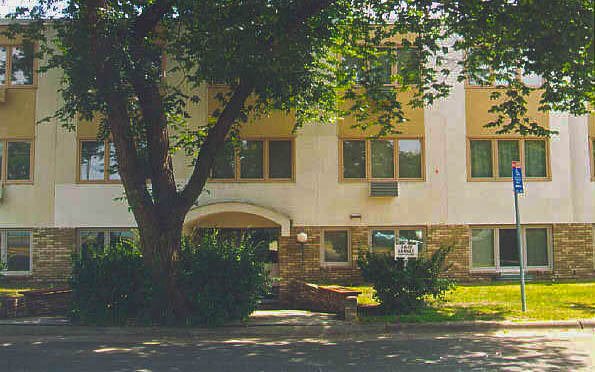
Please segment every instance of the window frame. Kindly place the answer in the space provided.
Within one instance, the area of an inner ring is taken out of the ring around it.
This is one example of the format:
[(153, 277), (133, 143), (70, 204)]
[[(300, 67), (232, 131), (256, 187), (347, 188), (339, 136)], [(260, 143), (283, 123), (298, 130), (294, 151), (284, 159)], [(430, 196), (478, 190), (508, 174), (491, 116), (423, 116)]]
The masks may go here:
[[(470, 225), (469, 244), (469, 273), (516, 273), (520, 272), (519, 267), (500, 267), (499, 238), (499, 229), (511, 229), (515, 230), (517, 226), (511, 225)], [(553, 225), (521, 225), (521, 231), (523, 250), (523, 268), (525, 271), (538, 272), (553, 272), (553, 261), (554, 257), (553, 252), (554, 241), (553, 236)], [(493, 249), (494, 267), (473, 268), (473, 261), (472, 230), (484, 230), (487, 229), (493, 229), (493, 240), (494, 244)], [(548, 266), (527, 266), (527, 242), (526, 229), (545, 229), (547, 233), (547, 250)]]
[(98, 227), (96, 228), (92, 227), (88, 228), (85, 227), (81, 228), (76, 228), (76, 254), (80, 257), (82, 253), (81, 247), (82, 241), (81, 237), (81, 233), (88, 232), (94, 233), (97, 232), (104, 232), (104, 251), (110, 247), (110, 232), (134, 232), (135, 228), (131, 227), (132, 228), (118, 227), (112, 227), (104, 228)]
[(591, 177), (591, 182), (595, 182), (595, 136), (591, 136), (590, 138), (589, 136), (589, 155), (590, 159)]
[[(504, 85), (493, 84), (487, 85), (473, 84), (468, 76), (465, 79), (465, 88), (474, 89), (506, 89), (510, 86), (508, 84)], [(545, 82), (545, 77), (540, 75), (541, 79), (541, 85), (524, 84), (523, 79), (525, 75), (521, 69), (516, 69), (516, 80), (518, 80), (527, 87), (535, 89), (541, 89)], [(491, 76), (494, 70), (491, 68), (488, 69)]]
[[(337, 227), (331, 227), (327, 228), (323, 228), (321, 232), (320, 241), (320, 267), (331, 267), (348, 268), (352, 267), (353, 263), (352, 256), (352, 240), (351, 229), (347, 228)], [(329, 262), (325, 261), (325, 232), (347, 232), (347, 262)]]
[[(234, 178), (212, 178), (213, 170), (211, 169), (208, 182), (213, 183), (295, 183), (296, 175), (296, 155), (295, 136), (280, 136), (276, 137), (242, 137), (237, 140), (240, 141), (263, 141), (263, 178), (241, 178), (240, 175), (241, 171), (240, 150), (238, 147), (234, 147)], [(269, 174), (269, 141), (289, 141), (291, 145), (291, 178), (271, 178)]]
[[(425, 137), (421, 135), (408, 135), (406, 136), (394, 136), (377, 138), (363, 137), (353, 137), (351, 136), (339, 137), (339, 163), (338, 161), (339, 182), (352, 183), (376, 181), (391, 181), (414, 182), (426, 182), (426, 160)], [(421, 178), (399, 178), (399, 140), (419, 140), (421, 145)], [(394, 140), (394, 152), (393, 156), (394, 172), (393, 178), (372, 178), (372, 160), (371, 143), (378, 140)], [(343, 165), (344, 167), (343, 150), (343, 141), (365, 141), (365, 153), (366, 161), (364, 178), (344, 178)]]
[[(393, 225), (389, 226), (375, 226), (369, 227), (368, 240), (368, 252), (373, 253), (373, 232), (375, 231), (384, 230), (388, 231), (392, 230), (396, 239), (398, 239), (401, 230), (421, 230), (422, 232), (424, 247), (427, 243), (427, 227), (422, 225), (400, 225), (396, 226)], [(421, 254), (421, 250), (417, 253)]]
[(7, 253), (7, 233), (12, 231), (17, 232), (27, 232), (29, 235), (29, 271), (15, 271), (1, 270), (0, 273), (6, 276), (16, 276), (31, 275), (33, 270), (33, 237), (32, 230), (29, 229), (13, 228), (9, 229), (0, 229), (0, 262), (5, 262), (6, 257)]
[(5, 75), (6, 73), (5, 83), (0, 85), (0, 87), (3, 87), (7, 89), (29, 89), (37, 87), (37, 73), (38, 65), (37, 58), (35, 58), (35, 54), (37, 51), (37, 45), (35, 42), (33, 45), (33, 54), (34, 52), (33, 61), (32, 84), (24, 85), (12, 85), (12, 49), (14, 48), (18, 49), (23, 47), (22, 44), (13, 44), (9, 43), (7, 44), (0, 44), (0, 48), (6, 48), (7, 52), (6, 64), (6, 68)]
[(122, 183), (121, 179), (109, 179), (110, 147), (114, 144), (108, 139), (104, 139), (104, 180), (85, 180), (81, 179), (81, 172), (82, 150), (83, 142), (102, 142), (95, 137), (79, 137), (77, 141), (77, 175), (76, 184), (120, 184)]
[[(34, 184), (34, 174), (35, 152), (35, 138), (2, 138), (0, 141), (2, 144), (2, 158), (0, 179), (0, 183), (5, 184)], [(27, 142), (30, 144), (29, 167), (29, 178), (21, 180), (8, 180), (8, 142), (14, 143), (15, 142)]]
[[(512, 177), (499, 177), (498, 141), (518, 141), (519, 145), (519, 151), (520, 159), (523, 175), (523, 181), (528, 181), (547, 182), (552, 181), (551, 168), (550, 141), (546, 138), (525, 138), (516, 136), (512, 137), (484, 136), (486, 137), (471, 136), (467, 137), (466, 146), (466, 160), (467, 182), (512, 182)], [(492, 177), (472, 177), (471, 171), (472, 167), (471, 158), (471, 141), (491, 141), (492, 161), (492, 167), (493, 173)], [(525, 141), (541, 141), (545, 142), (545, 155), (546, 177), (527, 177), (525, 166)]]

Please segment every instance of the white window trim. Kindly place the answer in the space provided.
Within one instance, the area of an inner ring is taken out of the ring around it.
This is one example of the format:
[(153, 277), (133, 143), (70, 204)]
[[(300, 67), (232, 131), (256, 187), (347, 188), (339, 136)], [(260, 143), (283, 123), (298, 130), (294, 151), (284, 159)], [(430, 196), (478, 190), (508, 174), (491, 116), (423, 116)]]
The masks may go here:
[(2, 270), (2, 275), (9, 276), (14, 276), (31, 275), (32, 271), (32, 263), (33, 259), (32, 252), (32, 234), (31, 230), (23, 229), (4, 229), (0, 231), (0, 254), (1, 258), (0, 259), (3, 263), (7, 263), (7, 233), (11, 231), (26, 232), (29, 234), (29, 271), (14, 271)]
[(110, 245), (110, 232), (132, 232), (134, 228), (81, 228), (77, 230), (77, 254), (80, 255), (81, 253), (81, 246), (82, 242), (81, 233), (90, 232), (104, 232), (104, 251), (108, 249)]
[[(352, 263), (352, 250), (351, 233), (350, 229), (346, 228), (328, 228), (322, 230), (320, 240), (320, 265), (323, 267), (351, 267)], [(347, 261), (343, 262), (329, 262), (325, 261), (325, 241), (324, 237), (326, 232), (347, 232)]]
[[(551, 226), (537, 225), (523, 225), (521, 228), (521, 232), (523, 248), (523, 266), (524, 270), (534, 272), (551, 272), (553, 269), (553, 231)], [(503, 229), (515, 229), (515, 226), (497, 226), (487, 225), (485, 226), (477, 225), (471, 227), (471, 230), (492, 229), (494, 236), (494, 244), (493, 248), (494, 252), (494, 267), (473, 268), (472, 243), (472, 232), (469, 236), (469, 267), (471, 273), (517, 273), (521, 270), (517, 267), (500, 267), (499, 244), (499, 237), (498, 230)], [(527, 249), (526, 230), (529, 229), (546, 229), (547, 235), (547, 248), (548, 266), (527, 266)]]

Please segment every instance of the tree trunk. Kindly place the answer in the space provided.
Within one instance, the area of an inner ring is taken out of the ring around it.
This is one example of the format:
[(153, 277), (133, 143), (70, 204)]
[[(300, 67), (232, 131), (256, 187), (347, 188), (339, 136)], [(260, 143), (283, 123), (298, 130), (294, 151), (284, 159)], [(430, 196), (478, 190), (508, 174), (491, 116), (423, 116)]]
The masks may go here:
[(181, 256), (182, 224), (179, 218), (172, 217), (171, 219), (161, 219), (155, 224), (143, 224), (144, 221), (138, 221), (140, 232), (145, 267), (151, 271), (151, 276), (153, 292), (153, 297), (151, 303), (151, 317), (154, 322), (164, 323), (179, 322), (183, 321), (189, 312), (187, 299), (182, 289), (178, 284), (178, 278), (177, 265)]

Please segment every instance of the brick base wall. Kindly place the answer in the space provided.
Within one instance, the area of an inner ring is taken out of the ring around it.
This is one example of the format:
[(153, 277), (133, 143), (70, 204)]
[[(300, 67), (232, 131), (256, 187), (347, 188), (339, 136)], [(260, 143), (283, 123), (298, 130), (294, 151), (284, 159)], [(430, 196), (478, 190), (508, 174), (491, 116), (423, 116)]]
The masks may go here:
[[(344, 267), (330, 267), (321, 265), (321, 235), (325, 227), (318, 226), (292, 227), (290, 236), (281, 238), (279, 246), (280, 286), (280, 299), (285, 300), (291, 299), (291, 292), (299, 290), (299, 281), (345, 285), (356, 285), (361, 283), (362, 279), (357, 266), (357, 260), (360, 255), (368, 250), (370, 226), (333, 227), (332, 229), (340, 229), (349, 230), (351, 237), (351, 263)], [(575, 224), (552, 224), (553, 242), (552, 270), (540, 271), (529, 270), (529, 274), (535, 280), (564, 279), (595, 279), (593, 235), (593, 224)], [(494, 272), (472, 273), (470, 269), (471, 259), (471, 229), (469, 225), (431, 225), (426, 227), (425, 250), (426, 254), (430, 254), (444, 244), (452, 243), (453, 249), (448, 257), (449, 269), (446, 276), (456, 279), (459, 283), (489, 281), (501, 274)], [(303, 257), (301, 247), (296, 241), (296, 234), (304, 231), (308, 236), (308, 242), (304, 244)]]
[(32, 274), (29, 280), (58, 282), (67, 280), (71, 273), (72, 265), (72, 255), (75, 251), (76, 245), (76, 230), (72, 228), (43, 228), (32, 230)]

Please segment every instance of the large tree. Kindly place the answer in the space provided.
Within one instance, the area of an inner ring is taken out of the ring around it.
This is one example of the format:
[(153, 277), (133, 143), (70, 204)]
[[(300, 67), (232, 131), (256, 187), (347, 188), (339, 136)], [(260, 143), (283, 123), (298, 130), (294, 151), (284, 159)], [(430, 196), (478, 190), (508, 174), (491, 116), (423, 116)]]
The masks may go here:
[[(42, 69), (60, 68), (64, 76), (60, 90), (64, 104), (53, 117), (71, 129), (75, 119), (102, 118), (102, 135), (112, 137), (126, 196), (139, 228), (144, 260), (153, 269), (154, 285), (162, 285), (170, 295), (167, 304), (155, 303), (155, 317), (170, 312), (184, 314), (185, 298), (176, 285), (176, 267), (184, 218), (203, 190), (218, 151), (249, 118), (278, 110), (296, 115), (296, 127), (308, 122), (331, 122), (344, 115), (354, 115), (360, 127), (378, 126), (379, 135), (392, 132), (395, 123), (405, 121), (403, 104), (396, 97), (410, 89), (414, 98), (405, 104), (420, 107), (447, 96), (454, 81), (470, 78), (509, 83), (496, 93), (493, 109), (499, 119), (487, 124), (525, 135), (549, 135), (549, 131), (527, 118), (527, 98), (534, 88), (525, 87), (517, 78), (517, 69), (544, 76), (540, 110), (562, 110), (584, 115), (593, 103), (593, 5), (591, 1), (475, 0), (432, 1), (428, 0), (129, 0), (40, 0), (34, 7), (18, 9), (12, 18), (28, 18), (28, 24), (14, 24), (10, 29), (38, 42), (40, 55), (46, 62)], [(197, 89), (210, 83), (227, 84), (230, 92), (218, 96), (222, 106), (203, 124), (189, 114), (188, 106), (198, 101)], [(194, 158), (192, 175), (185, 185), (177, 186), (172, 163), (172, 151), (184, 151)], [(396, 83), (388, 87), (383, 60), (394, 62), (400, 59), (400, 72), (388, 78)], [(165, 78), (161, 60), (167, 54), (167, 71), (181, 77), (182, 85)], [(394, 53), (395, 40), (411, 53)]]

